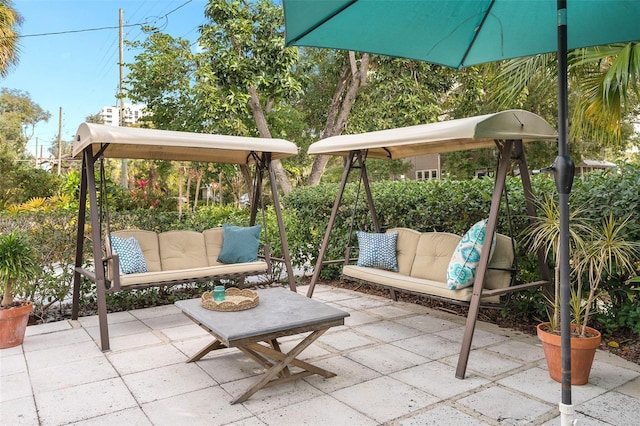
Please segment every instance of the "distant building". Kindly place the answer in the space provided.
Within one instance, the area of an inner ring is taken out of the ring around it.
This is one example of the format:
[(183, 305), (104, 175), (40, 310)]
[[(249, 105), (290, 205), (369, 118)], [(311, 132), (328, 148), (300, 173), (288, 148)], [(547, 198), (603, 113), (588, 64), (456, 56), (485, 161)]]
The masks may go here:
[[(124, 103), (124, 124), (127, 125), (136, 124), (144, 115), (144, 111), (147, 105), (139, 104), (130, 104)], [(113, 126), (120, 126), (120, 106), (105, 106), (97, 115), (102, 119), (103, 123)]]
[(407, 161), (412, 164), (412, 168), (408, 171), (407, 179), (422, 181), (422, 180), (437, 179), (441, 179), (441, 171), (440, 154), (427, 154), (425, 155), (417, 156), (408, 158)]
[(595, 171), (599, 171), (608, 169), (615, 166), (615, 164), (607, 161), (588, 160), (584, 160), (576, 165), (576, 169), (575, 174), (576, 176), (583, 177), (587, 173)]

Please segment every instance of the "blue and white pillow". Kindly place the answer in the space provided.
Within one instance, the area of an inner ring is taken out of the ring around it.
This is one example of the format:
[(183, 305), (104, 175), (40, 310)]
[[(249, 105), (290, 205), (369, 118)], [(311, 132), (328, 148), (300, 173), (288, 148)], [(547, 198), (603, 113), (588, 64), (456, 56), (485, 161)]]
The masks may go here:
[(113, 250), (118, 256), (121, 273), (126, 274), (148, 272), (148, 270), (145, 259), (138, 241), (135, 237), (123, 238), (111, 235), (110, 238)]
[[(455, 249), (449, 264), (447, 272), (447, 282), (449, 289), (455, 290), (464, 288), (473, 285), (475, 278), (477, 267), (479, 263), (486, 234), (487, 219), (478, 222), (472, 226), (462, 238)], [(491, 248), (490, 257), (492, 257), (495, 248), (496, 240), (496, 236), (494, 232)]]
[(359, 253), (357, 266), (370, 267), (395, 271), (399, 270), (397, 261), (396, 248), (398, 233), (368, 233), (360, 231), (356, 231), (359, 245)]

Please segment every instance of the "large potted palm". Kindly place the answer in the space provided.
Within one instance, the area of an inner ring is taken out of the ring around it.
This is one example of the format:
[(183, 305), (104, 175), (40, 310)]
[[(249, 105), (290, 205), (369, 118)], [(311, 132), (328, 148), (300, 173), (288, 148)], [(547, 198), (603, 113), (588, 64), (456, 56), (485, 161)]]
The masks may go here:
[[(627, 273), (634, 271), (634, 261), (638, 256), (638, 244), (624, 239), (628, 220), (617, 221), (611, 214), (593, 227), (582, 216), (584, 210), (577, 208), (570, 213), (570, 263), (571, 267), (572, 299), (570, 303), (572, 310), (571, 362), (572, 385), (582, 385), (587, 383), (595, 353), (601, 342), (601, 332), (588, 326), (591, 314), (600, 297), (599, 286), (602, 281), (612, 277), (622, 277)], [(559, 301), (558, 256), (559, 226), (557, 204), (551, 197), (545, 196), (539, 204), (540, 217), (536, 219), (528, 233), (528, 242), (532, 250), (544, 250), (548, 258), (553, 253), (555, 266), (555, 294), (549, 298), (549, 321), (540, 323), (537, 328), (537, 334), (542, 342), (550, 375), (556, 381), (561, 381)]]
[(0, 290), (2, 290), (2, 299), (0, 303), (0, 348), (8, 348), (22, 344), (32, 306), (32, 302), (28, 300), (15, 300), (15, 294), (22, 295), (26, 293), (24, 286), (34, 279), (39, 270), (36, 251), (24, 233), (16, 229), (8, 233), (0, 234)]

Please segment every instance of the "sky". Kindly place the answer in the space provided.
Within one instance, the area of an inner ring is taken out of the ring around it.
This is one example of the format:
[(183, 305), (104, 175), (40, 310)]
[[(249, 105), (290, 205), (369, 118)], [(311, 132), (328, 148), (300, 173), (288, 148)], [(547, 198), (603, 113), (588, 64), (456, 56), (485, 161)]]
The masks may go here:
[[(145, 37), (138, 24), (154, 25), (164, 33), (194, 41), (198, 39), (198, 27), (205, 22), (204, 11), (207, 0), (13, 0), (13, 6), (25, 19), (19, 30), (21, 36), (18, 66), (12, 69), (7, 77), (0, 79), (0, 88), (15, 89), (28, 93), (32, 101), (51, 114), (49, 122), (36, 125), (34, 136), (26, 148), (35, 155), (36, 142), (44, 148), (44, 157), (51, 142), (56, 140), (61, 116), (62, 120), (62, 140), (71, 141), (74, 137), (78, 127), (88, 116), (96, 114), (105, 106), (114, 106), (118, 102), (116, 98), (119, 88), (119, 9), (123, 9), (124, 29), (124, 39), (128, 41), (141, 40)], [(124, 63), (133, 62), (135, 54), (125, 46)]]

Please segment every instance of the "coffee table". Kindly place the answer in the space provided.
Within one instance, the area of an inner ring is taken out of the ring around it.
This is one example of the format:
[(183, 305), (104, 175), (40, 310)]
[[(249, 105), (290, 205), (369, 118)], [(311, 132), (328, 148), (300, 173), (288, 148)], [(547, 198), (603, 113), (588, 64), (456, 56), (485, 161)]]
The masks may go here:
[[(182, 312), (214, 337), (214, 341), (187, 360), (187, 362), (197, 361), (213, 350), (236, 347), (267, 369), (264, 374), (241, 395), (233, 400), (232, 404), (245, 401), (259, 390), (263, 388), (300, 379), (315, 373), (326, 378), (335, 377), (334, 373), (318, 367), (297, 358), (301, 352), (314, 342), (331, 327), (342, 325), (349, 313), (283, 288), (278, 287), (258, 290), (259, 304), (255, 308), (234, 312), (225, 312), (210, 310), (202, 307), (200, 298), (175, 302), (175, 304)], [(282, 352), (277, 338), (308, 332), (312, 332), (288, 352)], [(290, 365), (302, 370), (294, 373), (290, 370)]]

